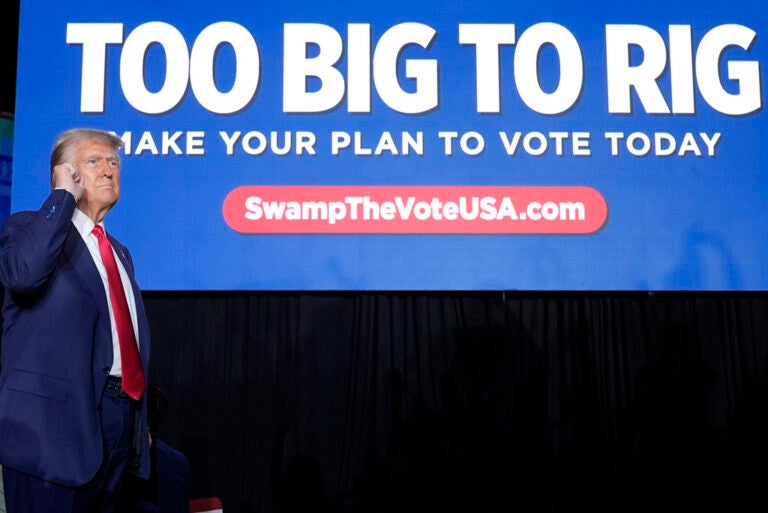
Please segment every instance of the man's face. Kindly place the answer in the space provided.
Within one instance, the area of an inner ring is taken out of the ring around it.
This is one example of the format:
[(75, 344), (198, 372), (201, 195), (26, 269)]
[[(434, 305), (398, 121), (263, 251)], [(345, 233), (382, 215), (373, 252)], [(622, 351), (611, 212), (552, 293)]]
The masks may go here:
[(88, 141), (75, 148), (73, 159), (80, 176), (80, 184), (83, 188), (83, 192), (77, 207), (86, 212), (95, 212), (100, 211), (105, 212), (117, 203), (120, 192), (120, 158), (110, 145), (97, 141)]

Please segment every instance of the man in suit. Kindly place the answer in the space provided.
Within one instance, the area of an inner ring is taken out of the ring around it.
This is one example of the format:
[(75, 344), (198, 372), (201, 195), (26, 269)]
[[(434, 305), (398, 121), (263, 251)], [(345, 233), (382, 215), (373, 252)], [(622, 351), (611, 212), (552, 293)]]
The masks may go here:
[(0, 380), (0, 454), (8, 513), (67, 512), (118, 512), (130, 502), (119, 494), (127, 472), (146, 479), (149, 475), (147, 408), (144, 390), (150, 349), (148, 325), (130, 255), (125, 247), (103, 231), (103, 218), (119, 199), (122, 140), (106, 131), (74, 128), (59, 135), (51, 153), (51, 192), (39, 210), (21, 212), (11, 215), (0, 233), (0, 279), (5, 289)]

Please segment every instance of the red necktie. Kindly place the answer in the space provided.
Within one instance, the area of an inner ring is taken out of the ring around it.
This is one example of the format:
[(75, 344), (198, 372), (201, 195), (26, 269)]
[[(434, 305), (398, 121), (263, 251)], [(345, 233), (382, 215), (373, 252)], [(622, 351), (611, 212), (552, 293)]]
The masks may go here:
[(122, 385), (127, 395), (136, 400), (140, 399), (145, 387), (145, 381), (137, 344), (123, 286), (110, 243), (101, 225), (95, 225), (92, 232), (97, 236), (101, 257), (107, 273), (109, 292), (118, 335), (122, 366)]

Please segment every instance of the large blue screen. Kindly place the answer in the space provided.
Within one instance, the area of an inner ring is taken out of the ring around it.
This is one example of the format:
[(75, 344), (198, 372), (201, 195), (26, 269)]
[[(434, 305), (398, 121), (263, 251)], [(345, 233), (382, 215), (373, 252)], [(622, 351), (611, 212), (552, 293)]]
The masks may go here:
[(759, 0), (626, 2), (545, 0), (526, 2), (494, 0), (247, 1), (123, 2), (22, 0), (12, 199), (12, 210), (37, 209), (47, 194), (49, 150), (57, 133), (78, 125), (113, 130), (125, 140), (121, 200), (106, 220), (107, 228), (131, 249), (143, 289), (155, 290), (768, 290), (768, 232), (764, 218), (768, 188), (764, 101), (766, 9)]

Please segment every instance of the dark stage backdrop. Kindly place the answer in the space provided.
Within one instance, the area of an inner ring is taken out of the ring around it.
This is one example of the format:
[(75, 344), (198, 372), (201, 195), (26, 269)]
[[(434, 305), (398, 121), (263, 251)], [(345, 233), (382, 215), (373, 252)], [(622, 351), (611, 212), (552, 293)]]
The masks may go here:
[(170, 395), (171, 408), (161, 434), (170, 444), (184, 451), (192, 463), (194, 496), (220, 496), (226, 512), (403, 512), (746, 511), (751, 499), (763, 504), (762, 488), (768, 477), (768, 378), (768, 296), (764, 293), (644, 293), (156, 293), (145, 294), (153, 335), (152, 380)]

